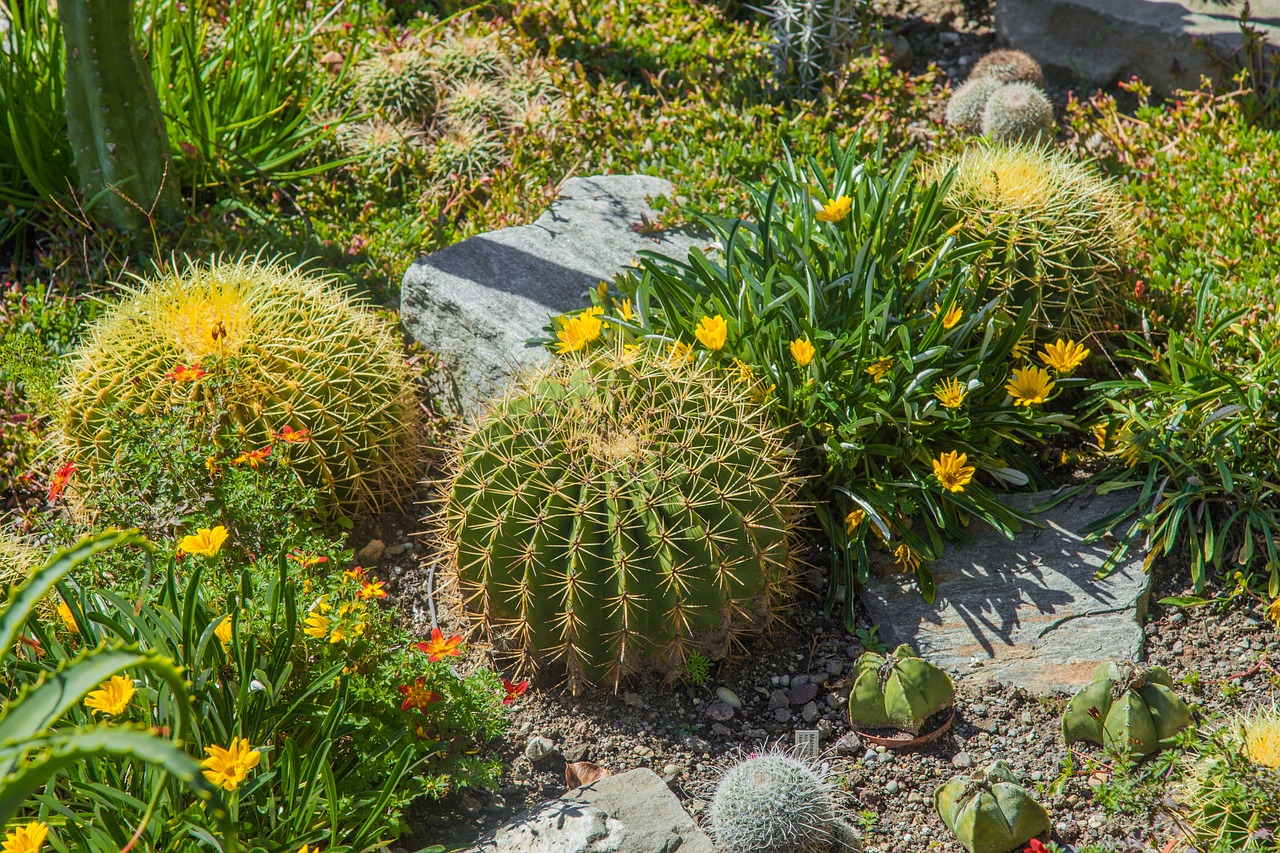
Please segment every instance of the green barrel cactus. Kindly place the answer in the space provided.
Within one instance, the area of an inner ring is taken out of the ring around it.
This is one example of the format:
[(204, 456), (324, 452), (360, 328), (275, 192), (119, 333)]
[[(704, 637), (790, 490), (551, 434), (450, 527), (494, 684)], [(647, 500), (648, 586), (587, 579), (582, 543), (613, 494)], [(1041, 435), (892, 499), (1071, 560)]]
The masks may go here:
[(1013, 49), (998, 49), (987, 54), (980, 58), (970, 73), (969, 79), (989, 78), (1003, 83), (1024, 82), (1040, 87), (1044, 86), (1044, 73), (1039, 63), (1024, 51)]
[(995, 79), (971, 77), (953, 93), (947, 104), (946, 115), (947, 124), (965, 133), (978, 133), (981, 129), (983, 112), (991, 95), (1005, 84)]
[(873, 653), (865, 653), (858, 660), (849, 700), (849, 712), (852, 723), (861, 728), (894, 728), (918, 735), (926, 720), (935, 714), (952, 706), (954, 702), (954, 686), (950, 677), (942, 670), (917, 656), (906, 644), (900, 646), (888, 657)]
[(971, 853), (1008, 853), (1020, 848), (1032, 839), (1050, 830), (1050, 817), (1044, 807), (1037, 802), (1031, 792), (1017, 784), (1012, 772), (1004, 762), (997, 761), (984, 770), (953, 777), (934, 792), (934, 804), (945, 825), (955, 833), (964, 848)]
[(191, 265), (184, 271), (167, 272), (129, 292), (88, 329), (61, 384), (58, 431), (64, 459), (75, 464), (81, 494), (91, 499), (95, 480), (112, 476), (117, 432), (130, 416), (159, 413), (172, 404), (203, 393), (199, 371), (220, 372), (227, 381), (227, 409), (213, 414), (230, 422), (248, 450), (305, 436), (307, 440), (294, 444), (293, 467), (299, 478), (343, 511), (360, 515), (408, 497), (419, 474), (421, 417), (412, 374), (403, 357), (400, 341), (386, 324), (325, 278), (277, 263), (248, 260)]
[(1055, 124), (1052, 105), (1044, 93), (1034, 83), (1016, 82), (1002, 85), (990, 94), (982, 111), (981, 132), (995, 143), (1040, 142), (1052, 142)]
[(1091, 681), (1070, 700), (1063, 717), (1063, 731), (1066, 742), (1089, 741), (1113, 751), (1129, 751), (1137, 755), (1146, 755), (1158, 751), (1162, 743), (1192, 722), (1190, 708), (1174, 693), (1172, 679), (1163, 667), (1154, 667), (1144, 670), (1108, 662), (1095, 669)]
[(439, 526), (467, 608), (480, 619), (500, 651), (516, 653), (522, 670), (535, 671), (551, 661), (564, 666), (572, 690), (591, 683), (617, 685), (621, 678), (649, 663), (674, 674), (693, 648), (713, 660), (725, 657), (744, 635), (764, 631), (789, 596), (793, 582), (790, 537), (795, 486), (787, 453), (747, 389), (705, 367), (644, 349), (599, 354), (576, 352), (557, 358), (544, 370), (522, 376), (457, 443)]
[(718, 853), (847, 853), (860, 850), (854, 831), (838, 818), (830, 786), (808, 763), (784, 754), (764, 754), (736, 764), (728, 769), (717, 784), (708, 814), (712, 836)]
[(354, 90), (362, 108), (381, 112), (394, 121), (413, 120), (421, 121), (433, 113), (437, 105), (441, 85), (435, 62), (429, 54), (413, 45), (387, 54), (378, 54), (359, 63), (355, 68)]

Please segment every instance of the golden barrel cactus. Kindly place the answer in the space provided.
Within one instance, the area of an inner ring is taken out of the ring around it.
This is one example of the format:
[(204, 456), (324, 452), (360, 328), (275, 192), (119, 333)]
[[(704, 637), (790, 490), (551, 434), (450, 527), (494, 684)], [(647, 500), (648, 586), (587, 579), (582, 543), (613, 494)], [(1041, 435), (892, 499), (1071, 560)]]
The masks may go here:
[(237, 261), (191, 264), (184, 271), (164, 273), (132, 290), (88, 330), (61, 385), (60, 437), (65, 454), (89, 486), (111, 468), (117, 428), (130, 416), (160, 413), (165, 407), (202, 393), (205, 376), (220, 374), (226, 396), (218, 414), (249, 447), (260, 448), (278, 440), (299, 441), (292, 456), (295, 473), (339, 511), (360, 514), (405, 499), (417, 477), (421, 455), (418, 439), (421, 418), (412, 376), (394, 332), (330, 279), (276, 262), (241, 258)]

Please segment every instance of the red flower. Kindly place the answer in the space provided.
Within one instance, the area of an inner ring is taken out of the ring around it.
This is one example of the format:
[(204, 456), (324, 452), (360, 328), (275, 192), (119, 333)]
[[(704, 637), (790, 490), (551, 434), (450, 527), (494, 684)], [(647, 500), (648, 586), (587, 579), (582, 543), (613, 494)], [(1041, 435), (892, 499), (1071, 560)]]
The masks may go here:
[(299, 430), (294, 430), (291, 425), (286, 425), (280, 433), (272, 432), (272, 437), (276, 439), (282, 440), (287, 443), (300, 443), (310, 441), (309, 429), (304, 428)]
[(462, 637), (458, 635), (445, 639), (439, 628), (433, 628), (430, 640), (416, 644), (417, 649), (427, 655), (430, 662), (437, 662), (446, 656), (460, 656), (459, 646), (462, 642)]
[(256, 470), (261, 462), (270, 454), (272, 447), (269, 445), (265, 447), (257, 450), (244, 452), (232, 460), (232, 464), (239, 464), (246, 463), (251, 467)]
[(503, 684), (506, 696), (503, 700), (503, 705), (510, 705), (519, 697), (527, 691), (529, 683), (526, 679), (515, 683), (504, 677)]
[(405, 698), (402, 704), (402, 710), (416, 709), (424, 712), (430, 704), (441, 701), (443, 697), (437, 691), (425, 689), (425, 678), (419, 677), (414, 683), (399, 686), (398, 690)]
[(1027, 848), (1025, 848), (1024, 853), (1049, 853), (1048, 848), (1041, 842), (1037, 839), (1031, 839)]
[(343, 573), (344, 580), (357, 580), (363, 582), (363, 578), (365, 571), (361, 566), (356, 566), (351, 569), (345, 570)]
[(193, 382), (208, 374), (199, 364), (187, 366), (179, 363), (169, 372), (163, 378), (177, 382)]
[(50, 484), (48, 495), (48, 500), (51, 502), (57, 499), (64, 491), (76, 469), (74, 462), (68, 461), (57, 469)]

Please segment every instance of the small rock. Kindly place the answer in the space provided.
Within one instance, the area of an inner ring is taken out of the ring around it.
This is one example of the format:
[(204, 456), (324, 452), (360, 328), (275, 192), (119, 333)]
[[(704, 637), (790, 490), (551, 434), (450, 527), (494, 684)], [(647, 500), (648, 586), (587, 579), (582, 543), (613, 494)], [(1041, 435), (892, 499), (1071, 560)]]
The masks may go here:
[(826, 661), (825, 668), (828, 675), (838, 675), (842, 673), (844, 666), (843, 661), (836, 659)]
[(663, 770), (663, 775), (667, 777), (678, 777), (683, 772), (683, 768), (679, 765), (675, 764), (667, 764)]
[(793, 679), (793, 685), (788, 694), (788, 700), (791, 705), (803, 705), (810, 702), (815, 699), (818, 693), (818, 686), (808, 681), (799, 684), (795, 684)]
[(885, 789), (886, 793), (891, 794), (896, 794), (899, 790), (899, 784), (897, 780), (891, 780), (886, 784)]
[(951, 762), (954, 767), (962, 769), (968, 769), (975, 766), (975, 761), (969, 753), (963, 751), (958, 753), (952, 758)]
[(1173, 614), (1169, 620), (1171, 624), (1179, 624), (1185, 621), (1187, 617), (1184, 612), (1179, 611)]
[(775, 709), (773, 715), (774, 720), (778, 722), (788, 722), (791, 718), (791, 713), (789, 708), (784, 707)]
[(838, 755), (847, 756), (851, 756), (856, 755), (863, 750), (863, 745), (860, 739), (856, 733), (849, 731), (840, 737), (835, 743), (833, 748)]
[(574, 763), (586, 760), (589, 753), (589, 745), (585, 744), (576, 744), (565, 747), (562, 751), (562, 755), (567, 763)]
[(776, 689), (770, 692), (768, 702), (768, 709), (773, 710), (779, 708), (787, 707), (789, 705), (788, 692), (780, 689)]
[(636, 708), (643, 708), (645, 704), (642, 698), (637, 694), (633, 692), (627, 692), (623, 694), (623, 700), (626, 705)]
[(705, 713), (708, 718), (714, 721), (723, 723), (733, 719), (735, 712), (733, 707), (724, 701), (717, 701), (709, 704), (705, 709)]
[(801, 713), (802, 719), (807, 723), (812, 723), (818, 719), (819, 713), (816, 702), (811, 701), (803, 706)]
[(829, 740), (834, 732), (834, 727), (831, 721), (826, 719), (820, 719), (816, 727), (821, 740)]
[(526, 758), (532, 762), (536, 763), (544, 759), (553, 753), (555, 747), (554, 742), (547, 738), (540, 736), (533, 736), (527, 741), (524, 753)]
[(711, 729), (712, 733), (720, 737), (729, 737), (733, 732), (727, 727), (720, 723), (713, 723)]
[(721, 686), (716, 688), (716, 696), (723, 702), (735, 710), (741, 710), (743, 706), (742, 700), (733, 691), (726, 687)]
[(386, 549), (385, 543), (379, 539), (371, 539), (356, 555), (358, 561), (362, 564), (376, 564), (382, 557)]

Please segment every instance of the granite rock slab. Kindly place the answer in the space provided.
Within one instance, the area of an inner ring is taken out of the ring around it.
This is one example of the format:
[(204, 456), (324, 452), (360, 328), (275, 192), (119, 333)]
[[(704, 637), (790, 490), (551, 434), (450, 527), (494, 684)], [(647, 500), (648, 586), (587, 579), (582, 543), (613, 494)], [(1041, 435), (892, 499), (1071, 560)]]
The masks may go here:
[[(1126, 493), (1080, 496), (1035, 517), (1046, 527), (1024, 529), (1012, 542), (992, 529), (977, 533), (973, 544), (951, 547), (931, 565), (938, 593), (933, 604), (926, 603), (914, 584), (900, 574), (873, 578), (863, 590), (863, 602), (890, 648), (906, 642), (922, 656), (958, 677), (990, 678), (1041, 694), (1072, 692), (1087, 683), (1093, 670), (1104, 661), (1138, 661), (1142, 650), (1142, 624), (1148, 604), (1151, 577), (1143, 569), (1144, 552), (1137, 548), (1105, 579), (1093, 577), (1111, 550), (1102, 542), (1085, 545), (1079, 531), (1090, 522), (1124, 507), (1132, 498)], [(1049, 499), (1052, 492), (1008, 496), (1007, 502), (1025, 513)]]
[(481, 234), (417, 260), (404, 274), (401, 293), (401, 320), (410, 334), (441, 359), (444, 377), (437, 395), (449, 413), (471, 414), (487, 399), (499, 393), (514, 371), (546, 362), (547, 350), (527, 343), (540, 335), (549, 318), (588, 306), (588, 291), (602, 281), (610, 282), (646, 249), (684, 260), (691, 246), (707, 246), (707, 238), (673, 231), (651, 233), (648, 224), (659, 218), (648, 199), (671, 194), (673, 185), (661, 178), (639, 175), (574, 178), (565, 181), (555, 202), (534, 223)]

